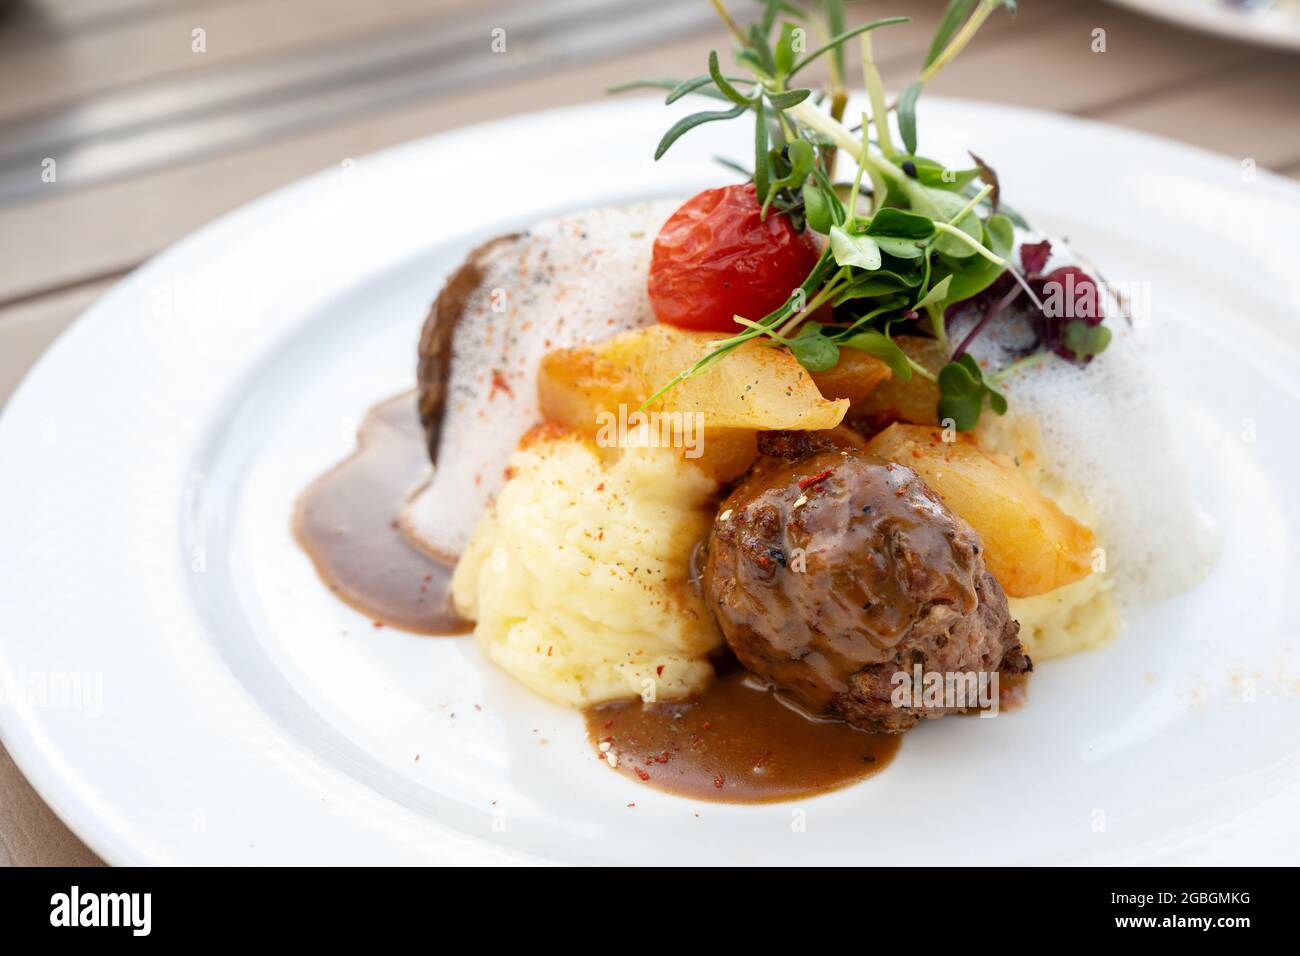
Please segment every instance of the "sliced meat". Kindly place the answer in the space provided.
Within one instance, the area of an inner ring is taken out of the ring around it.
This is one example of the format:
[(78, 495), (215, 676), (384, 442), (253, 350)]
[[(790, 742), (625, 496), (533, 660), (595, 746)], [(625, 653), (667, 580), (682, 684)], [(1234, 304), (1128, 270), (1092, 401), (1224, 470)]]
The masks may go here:
[(742, 664), (814, 715), (837, 717), (873, 733), (905, 731), (923, 717), (941, 717), (954, 708), (894, 705), (893, 693), (903, 672), (909, 682), (918, 663), (923, 673), (1009, 675), (1030, 670), (1002, 589), (986, 568), (977, 533), (951, 512), (911, 469), (873, 457), (840, 440), (817, 436), (767, 437), (761, 447), (778, 455), (763, 458), (721, 506), (707, 543), (702, 580), (704, 592), (727, 642)]
[(465, 261), (448, 280), (432, 306), (422, 329), (418, 347), (417, 381), (419, 418), (424, 430), (431, 463), (437, 461), (449, 383), (454, 334), (471, 298), (483, 287), (484, 279), (502, 259), (518, 253), (520, 235), (512, 234), (490, 240), (471, 251)]
[(654, 322), (645, 287), (653, 239), (678, 203), (670, 201), (609, 208), (543, 222), (523, 235), (502, 237), (478, 247), (448, 280), (429, 313), (420, 339), (418, 368), (419, 408), (434, 468), (431, 479), (406, 503), (401, 520), (406, 535), (436, 556), (452, 562), (461, 553), (479, 517), (502, 484), (507, 459), (524, 433), (539, 420), (536, 376), (542, 355), (553, 349), (597, 340)]

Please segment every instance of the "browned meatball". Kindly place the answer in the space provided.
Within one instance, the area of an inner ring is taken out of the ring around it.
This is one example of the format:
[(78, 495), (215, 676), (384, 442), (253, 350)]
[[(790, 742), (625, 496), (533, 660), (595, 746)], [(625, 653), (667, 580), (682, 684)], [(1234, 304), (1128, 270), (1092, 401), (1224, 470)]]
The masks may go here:
[(1016, 674), (1030, 670), (1002, 589), (985, 567), (980, 540), (971, 527), (951, 512), (911, 469), (871, 456), (840, 439), (784, 435), (763, 440), (767, 453), (721, 506), (707, 544), (702, 578), (705, 594), (728, 644), (745, 667), (766, 680), (812, 714), (839, 717), (867, 731), (901, 732), (922, 718), (942, 716), (953, 708), (893, 705), (894, 675), (921, 665), (923, 672)]

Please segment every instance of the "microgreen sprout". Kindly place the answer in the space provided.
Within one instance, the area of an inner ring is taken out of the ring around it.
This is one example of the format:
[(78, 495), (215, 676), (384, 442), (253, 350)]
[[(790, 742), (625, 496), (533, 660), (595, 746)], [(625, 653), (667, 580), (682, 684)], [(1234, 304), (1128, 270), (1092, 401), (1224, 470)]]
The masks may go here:
[[(997, 173), (972, 153), (973, 167), (953, 170), (918, 153), (917, 105), (924, 87), (971, 43), (983, 23), (1001, 6), (1015, 14), (1014, 0), (949, 0), (918, 75), (889, 106), (875, 57), (874, 33), (910, 20), (893, 16), (846, 28), (842, 0), (819, 0), (820, 18), (784, 0), (762, 0), (762, 14), (746, 30), (731, 16), (723, 0), (710, 1), (735, 40), (734, 57), (741, 71), (725, 73), (717, 50), (709, 54), (706, 72), (685, 80), (643, 79), (613, 89), (666, 89), (668, 104), (693, 94), (719, 100), (723, 107), (692, 113), (675, 122), (660, 139), (654, 158), (662, 158), (683, 135), (700, 125), (754, 115), (753, 172), (728, 159), (722, 162), (752, 180), (763, 216), (786, 215), (796, 229), (808, 229), (825, 237), (821, 255), (800, 288), (781, 306), (762, 318), (735, 316), (740, 332), (713, 343), (708, 354), (663, 385), (642, 406), (647, 407), (680, 382), (703, 373), (738, 347), (753, 340), (788, 349), (811, 372), (833, 368), (843, 348), (858, 349), (879, 358), (902, 381), (916, 375), (939, 383), (941, 418), (951, 418), (962, 431), (975, 427), (984, 406), (1002, 415), (1008, 403), (993, 385), (1003, 380), (1002, 372), (986, 376), (968, 352), (974, 339), (1011, 304), (1044, 309), (1033, 283), (1010, 262), (1016, 226), (1027, 228), (1022, 218), (1002, 203)], [(1052, 346), (1061, 354), (1085, 362), (1108, 345), (1110, 333), (1100, 322), (1054, 324)], [(846, 49), (856, 40), (869, 109), (855, 130), (844, 126)], [(949, 358), (938, 370), (925, 367), (893, 341), (898, 326), (933, 336)], [(956, 304), (984, 301), (991, 286), (997, 293), (955, 349), (948, 343), (947, 316)], [(828, 55), (829, 88), (804, 87), (793, 82), (804, 70)], [(857, 164), (850, 183), (836, 180), (836, 158), (842, 152)], [(806, 24), (816, 30), (822, 41), (806, 55), (797, 46)], [(1030, 365), (1023, 357), (1006, 371)]]

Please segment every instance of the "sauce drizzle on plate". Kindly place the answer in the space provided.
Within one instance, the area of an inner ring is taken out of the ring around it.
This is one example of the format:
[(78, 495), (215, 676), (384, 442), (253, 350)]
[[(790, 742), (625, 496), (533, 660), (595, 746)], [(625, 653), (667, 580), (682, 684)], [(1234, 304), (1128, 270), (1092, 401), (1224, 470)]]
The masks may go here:
[(615, 763), (617, 772), (655, 788), (693, 799), (732, 803), (765, 803), (805, 798), (852, 784), (885, 768), (898, 750), (901, 735), (871, 735), (839, 722), (814, 720), (791, 706), (733, 661), (719, 664), (719, 677), (699, 696), (680, 701), (645, 704), (640, 701), (607, 703), (584, 710), (588, 737), (602, 760)]
[(428, 635), (465, 634), (473, 627), (456, 614), (449, 599), (452, 567), (436, 559), (407, 540), (398, 526), (399, 511), (408, 494), (428, 474), (429, 463), (414, 394), (409, 392), (379, 403), (367, 413), (358, 431), (358, 448), (351, 456), (314, 481), (298, 498), (293, 519), (295, 538), (311, 558), (321, 579), (340, 599), (380, 624)]

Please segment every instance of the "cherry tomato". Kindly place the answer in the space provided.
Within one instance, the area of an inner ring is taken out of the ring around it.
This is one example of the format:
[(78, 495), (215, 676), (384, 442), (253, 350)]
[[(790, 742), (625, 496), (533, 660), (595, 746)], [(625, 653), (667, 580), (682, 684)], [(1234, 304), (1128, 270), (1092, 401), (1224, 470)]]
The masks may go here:
[(764, 222), (753, 185), (735, 185), (701, 192), (676, 210), (660, 231), (654, 243), (648, 283), (649, 299), (660, 322), (694, 330), (735, 331), (741, 327), (733, 321), (733, 314), (757, 321), (783, 304), (805, 280), (819, 258), (819, 251), (810, 234), (797, 232), (786, 217), (770, 210)]

